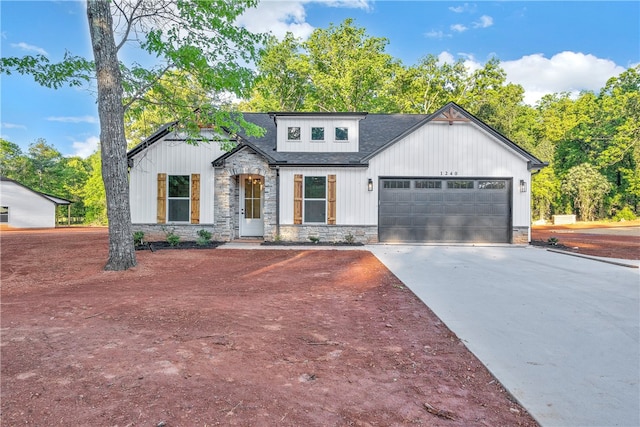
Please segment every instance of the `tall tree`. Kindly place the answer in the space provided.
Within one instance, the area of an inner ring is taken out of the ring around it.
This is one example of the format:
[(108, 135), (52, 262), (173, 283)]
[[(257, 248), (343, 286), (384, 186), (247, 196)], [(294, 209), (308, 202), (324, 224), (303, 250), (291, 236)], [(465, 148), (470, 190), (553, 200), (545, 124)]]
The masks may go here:
[(27, 162), (27, 159), (18, 145), (2, 138), (0, 138), (0, 176), (20, 181)]
[(584, 163), (573, 167), (568, 171), (562, 182), (562, 189), (567, 195), (573, 199), (573, 205), (581, 219), (585, 221), (590, 221), (600, 217), (598, 214), (601, 209), (606, 195), (612, 187), (605, 177), (594, 166), (589, 163)]
[[(43, 55), (0, 59), (0, 72), (30, 74), (43, 86), (57, 88), (65, 84), (80, 86), (95, 76), (98, 86), (98, 105), (101, 127), (102, 176), (105, 184), (109, 225), (109, 256), (105, 270), (124, 270), (136, 264), (130, 221), (124, 124), (124, 112), (135, 103), (143, 101), (143, 95), (158, 86), (163, 75), (172, 70), (188, 70), (208, 95), (227, 91), (240, 97), (248, 95), (254, 73), (245, 65), (255, 59), (257, 44), (263, 39), (234, 24), (235, 20), (246, 8), (256, 6), (257, 0), (190, 1), (186, 0), (87, 0), (87, 14), (95, 62), (67, 53), (62, 63), (53, 64)], [(214, 127), (223, 126), (232, 132), (245, 128), (249, 134), (258, 134), (260, 129), (244, 121), (240, 115), (224, 108), (218, 102), (199, 106), (197, 111), (190, 105), (176, 111), (179, 130), (195, 137), (203, 123)], [(136, 43), (161, 63), (152, 67), (135, 64), (121, 64), (118, 59), (118, 52), (129, 43)]]
[(413, 113), (430, 114), (450, 101), (461, 103), (465, 100), (470, 83), (470, 78), (464, 62), (460, 60), (452, 64), (441, 62), (435, 55), (427, 55), (415, 65), (399, 70), (395, 77), (393, 86), (394, 100), (400, 112), (407, 113)]
[(302, 111), (307, 108), (306, 104), (308, 96), (311, 92), (312, 85), (308, 60), (302, 53), (302, 43), (294, 37), (292, 33), (287, 33), (283, 40), (279, 42), (275, 37), (270, 38), (263, 51), (257, 64), (259, 74), (250, 101), (241, 105), (251, 111)]
[(328, 29), (316, 29), (304, 44), (307, 53), (310, 70), (310, 78), (313, 83), (313, 89), (309, 96), (310, 108), (315, 111), (346, 111), (350, 112), (359, 111), (379, 112), (388, 111), (388, 93), (398, 61), (385, 52), (388, 39), (368, 36), (365, 29), (356, 27), (352, 19), (346, 19), (338, 28), (331, 24)]
[(136, 265), (135, 250), (131, 241), (132, 236), (126, 151), (127, 147), (124, 128), (123, 87), (113, 30), (113, 21), (109, 3), (102, 0), (87, 0), (87, 13), (95, 64), (98, 93), (98, 108), (100, 124), (102, 175), (105, 186), (109, 224), (109, 255), (105, 268), (107, 270), (124, 270)]

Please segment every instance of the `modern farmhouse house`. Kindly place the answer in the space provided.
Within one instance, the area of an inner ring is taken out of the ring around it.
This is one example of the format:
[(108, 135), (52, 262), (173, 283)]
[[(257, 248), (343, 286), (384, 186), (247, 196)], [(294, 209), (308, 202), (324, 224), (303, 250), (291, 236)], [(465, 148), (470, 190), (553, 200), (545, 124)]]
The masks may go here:
[(13, 180), (4, 177), (0, 177), (0, 228), (52, 228), (56, 226), (55, 210), (57, 205), (69, 205), (72, 201), (35, 191)]
[(408, 242), (527, 243), (530, 239), (530, 174), (546, 165), (453, 102), (430, 115), (346, 113), (244, 113), (245, 119), (267, 130), (261, 138), (237, 136), (237, 146), (230, 152), (222, 152), (211, 130), (203, 129), (201, 134), (212, 142), (190, 145), (167, 124), (129, 152), (131, 210), (134, 229), (154, 233), (171, 230), (185, 238), (192, 237), (201, 229), (211, 230), (215, 239), (224, 241), (249, 237), (267, 240), (308, 241), (310, 237), (318, 237), (321, 241)]

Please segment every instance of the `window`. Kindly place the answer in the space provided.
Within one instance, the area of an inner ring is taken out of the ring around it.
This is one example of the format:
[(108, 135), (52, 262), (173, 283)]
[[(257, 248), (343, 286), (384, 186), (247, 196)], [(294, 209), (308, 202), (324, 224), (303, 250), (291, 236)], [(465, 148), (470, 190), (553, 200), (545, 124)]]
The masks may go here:
[(311, 140), (314, 141), (324, 141), (324, 127), (312, 127), (311, 130)]
[(259, 219), (262, 217), (261, 210), (261, 204), (262, 182), (261, 178), (253, 178), (249, 177), (245, 178), (244, 201), (245, 206), (244, 209), (244, 215), (245, 219)]
[(288, 127), (287, 134), (287, 139), (290, 141), (300, 141), (301, 137), (301, 132), (300, 127)]
[(326, 204), (327, 184), (326, 177), (308, 176), (304, 178), (304, 223), (326, 223)]
[(383, 183), (383, 188), (392, 189), (409, 189), (410, 187), (410, 180), (385, 180)]
[(494, 181), (479, 181), (478, 184), (478, 188), (481, 189), (488, 189), (486, 190), (495, 189), (499, 190), (507, 188), (506, 187), (506, 181), (501, 180), (498, 180)]
[(348, 141), (349, 139), (348, 132), (348, 128), (346, 127), (336, 127), (335, 130), (335, 140), (338, 141)]
[(415, 188), (418, 189), (441, 189), (442, 187), (442, 181), (438, 180), (416, 180), (415, 183)]
[(0, 209), (0, 223), (8, 223), (9, 212), (9, 208), (6, 206), (1, 206)]
[(168, 178), (168, 222), (189, 222), (190, 218), (190, 175), (170, 175)]
[(447, 188), (450, 189), (473, 189), (474, 187), (474, 181), (470, 180), (469, 181), (465, 180), (459, 180), (457, 181), (448, 181), (447, 184)]

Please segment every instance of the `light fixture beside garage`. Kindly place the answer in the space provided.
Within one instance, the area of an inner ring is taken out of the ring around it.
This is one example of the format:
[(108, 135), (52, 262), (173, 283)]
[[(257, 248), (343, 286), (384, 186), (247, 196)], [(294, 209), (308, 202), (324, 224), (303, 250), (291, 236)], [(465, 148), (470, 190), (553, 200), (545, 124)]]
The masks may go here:
[(369, 178), (368, 181), (367, 187), (368, 191), (373, 191), (373, 182), (371, 178)]
[(525, 193), (527, 190), (527, 184), (524, 180), (520, 180), (519, 189), (520, 187), (520, 192)]

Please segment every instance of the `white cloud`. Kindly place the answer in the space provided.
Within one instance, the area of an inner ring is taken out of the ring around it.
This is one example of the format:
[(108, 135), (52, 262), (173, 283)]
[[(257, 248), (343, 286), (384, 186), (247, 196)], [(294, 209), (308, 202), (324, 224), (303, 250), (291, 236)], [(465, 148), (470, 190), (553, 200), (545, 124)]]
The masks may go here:
[(19, 42), (21, 43), (12, 43), (11, 46), (26, 51), (30, 52), (34, 52), (43, 55), (48, 56), (48, 53), (44, 49), (37, 46), (28, 44), (24, 42)]
[(441, 31), (431, 30), (433, 31), (431, 31), (424, 33), (424, 36), (428, 38), (432, 38), (441, 39), (447, 37), (451, 37), (451, 34), (447, 34)]
[[(464, 58), (463, 63), (470, 74), (479, 69), (484, 65), (477, 61), (472, 54), (462, 53), (458, 53), (457, 56)], [(454, 64), (456, 61), (456, 57), (449, 52), (443, 51), (437, 56), (439, 64)]]
[(295, 0), (291, 1), (273, 0), (263, 0), (258, 3), (257, 7), (246, 10), (244, 14), (237, 19), (237, 24), (245, 27), (252, 32), (262, 33), (269, 32), (281, 40), (287, 32), (292, 32), (296, 38), (307, 39), (315, 28), (306, 21), (306, 11), (305, 6), (310, 3), (316, 3), (327, 7), (342, 8), (350, 8), (367, 10), (371, 10), (371, 0)]
[(306, 22), (306, 12), (303, 2), (291, 1), (261, 1), (256, 8), (248, 9), (242, 16), (238, 18), (238, 24), (246, 27), (249, 31), (258, 33), (269, 32), (281, 40), (287, 32), (293, 33), (295, 37), (304, 39), (308, 38), (314, 29), (311, 25)]
[(476, 8), (475, 5), (470, 5), (467, 3), (462, 4), (464, 5), (458, 6), (452, 6), (448, 8), (451, 11), (455, 13), (472, 12), (474, 12)]
[(460, 33), (466, 31), (468, 28), (462, 24), (453, 24), (455, 25), (451, 25), (450, 29), (453, 31), (460, 32)]
[(68, 116), (64, 117), (60, 116), (51, 116), (46, 118), (48, 121), (52, 121), (66, 123), (88, 123), (93, 124), (98, 123), (97, 117), (91, 116)]
[(439, 63), (444, 64), (452, 64), (456, 61), (454, 57), (451, 53), (444, 51), (438, 55), (438, 59)]
[(608, 79), (618, 75), (626, 69), (617, 65), (611, 60), (598, 58), (593, 55), (578, 52), (565, 51), (546, 59), (543, 54), (536, 54), (528, 55), (516, 60), (500, 62), (507, 75), (508, 81), (522, 86), (525, 90), (525, 102), (534, 105), (544, 94), (567, 92), (577, 95), (581, 91), (597, 91), (603, 87)]
[(11, 123), (7, 123), (5, 122), (1, 124), (1, 125), (3, 129), (21, 129), (25, 130), (28, 128), (24, 125)]
[(485, 28), (489, 27), (493, 25), (493, 18), (489, 16), (485, 15), (481, 16), (479, 21), (477, 21), (472, 24), (474, 28)]
[(344, 8), (361, 9), (368, 11), (372, 9), (370, 0), (320, 0), (318, 3), (324, 4), (330, 7)]
[(87, 158), (94, 153), (95, 153), (98, 148), (99, 144), (99, 137), (92, 136), (83, 141), (73, 141), (72, 146), (74, 150), (73, 156), (78, 156), (82, 158)]

